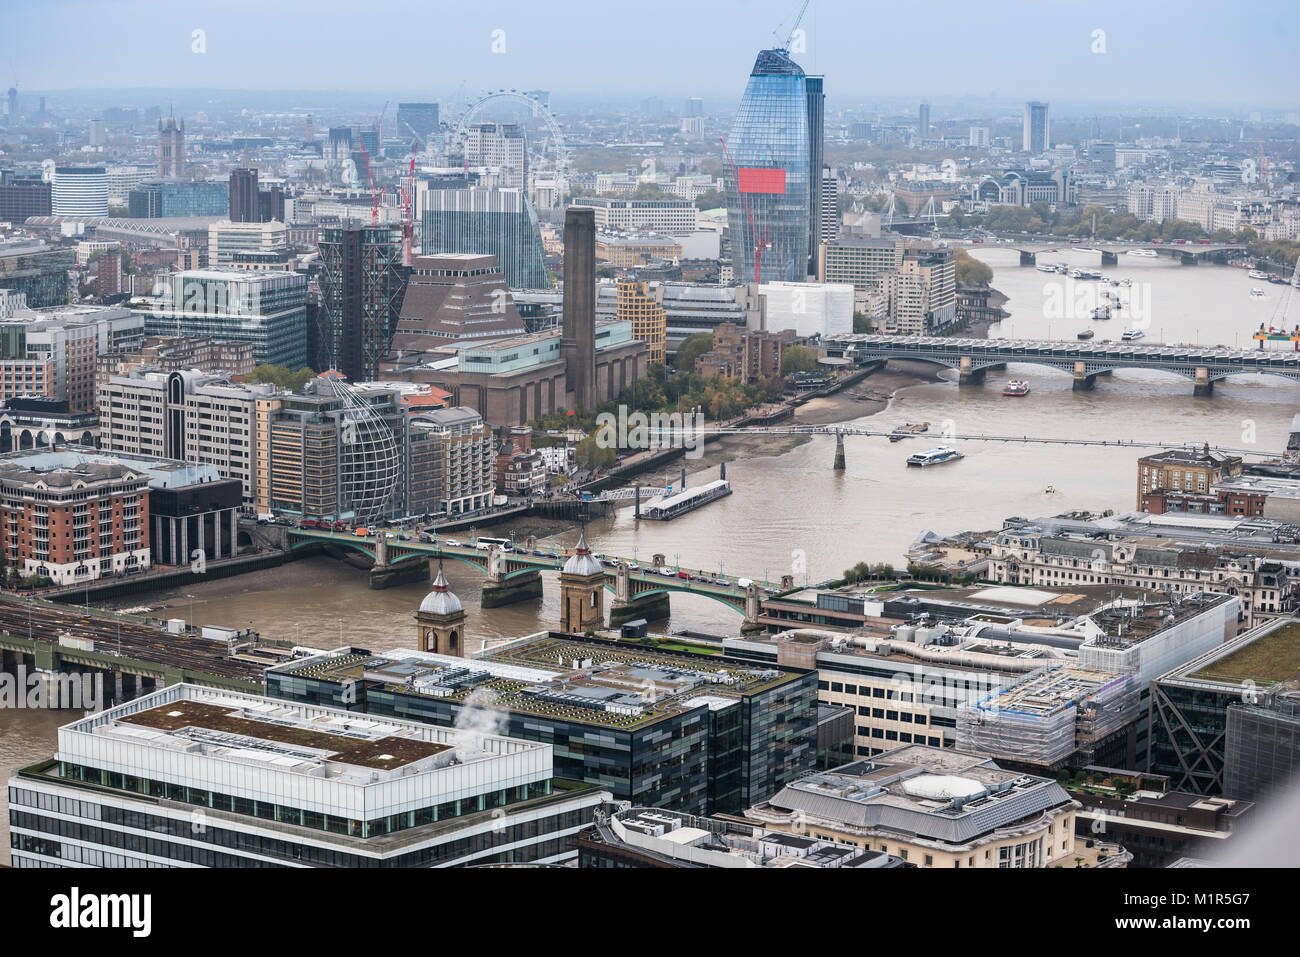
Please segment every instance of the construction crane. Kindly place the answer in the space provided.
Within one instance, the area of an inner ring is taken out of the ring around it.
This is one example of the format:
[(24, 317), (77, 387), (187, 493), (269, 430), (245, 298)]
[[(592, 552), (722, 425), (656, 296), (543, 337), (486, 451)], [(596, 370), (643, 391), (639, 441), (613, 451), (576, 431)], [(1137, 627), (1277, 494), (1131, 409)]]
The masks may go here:
[(382, 153), (381, 143), (382, 135), (382, 121), (392, 100), (386, 100), (385, 104), (377, 118), (375, 123), (376, 141), (376, 146), (377, 152)]
[(383, 190), (376, 191), (371, 160), (363, 139), (361, 144), (370, 189), (372, 196), (371, 225), (377, 225), (379, 207), (382, 196)]
[(403, 264), (409, 267), (412, 263), (413, 216), (412, 211), (413, 196), (415, 191), (415, 161), (419, 146), (418, 138), (413, 140), (407, 180), (405, 185), (401, 189), (402, 208)]
[(755, 283), (761, 283), (761, 260), (763, 248), (768, 247), (767, 237), (768, 233), (766, 224), (761, 239), (759, 236), (756, 225), (740, 183), (739, 170), (731, 156), (724, 139), (720, 138), (726, 162), (730, 165), (736, 183), (737, 193), (740, 198), (743, 210), (748, 220), (755, 243), (754, 250), (755, 259), (754, 278)]
[[(795, 18), (788, 34), (781, 47), (786, 53), (789, 53), (795, 33), (807, 10), (810, 0), (803, 0), (802, 4), (798, 13)], [(781, 39), (778, 32), (780, 25), (779, 23), (777, 30), (773, 30), (773, 36), (779, 43)]]

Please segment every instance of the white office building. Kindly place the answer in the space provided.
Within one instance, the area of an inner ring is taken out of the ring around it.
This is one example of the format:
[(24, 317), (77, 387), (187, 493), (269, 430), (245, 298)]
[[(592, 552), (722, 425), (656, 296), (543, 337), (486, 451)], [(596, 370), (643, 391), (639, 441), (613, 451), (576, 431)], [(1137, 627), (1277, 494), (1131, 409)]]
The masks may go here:
[(751, 307), (748, 325), (752, 329), (774, 332), (792, 329), (801, 337), (820, 336), (824, 337), (851, 333), (853, 328), (854, 287), (850, 284), (827, 284), (778, 281), (759, 285), (755, 291), (751, 285), (750, 296)]
[(491, 734), (366, 715), (180, 683), (63, 726), (58, 733), (58, 751), (52, 760), (25, 768), (9, 780), (12, 857), (14, 867), (444, 867), (494, 863), (561, 863), (576, 856), (576, 836), (610, 794), (592, 786), (556, 782), (551, 745)]
[(51, 192), (51, 211), (54, 216), (108, 217), (108, 178), (105, 168), (101, 167), (55, 167)]

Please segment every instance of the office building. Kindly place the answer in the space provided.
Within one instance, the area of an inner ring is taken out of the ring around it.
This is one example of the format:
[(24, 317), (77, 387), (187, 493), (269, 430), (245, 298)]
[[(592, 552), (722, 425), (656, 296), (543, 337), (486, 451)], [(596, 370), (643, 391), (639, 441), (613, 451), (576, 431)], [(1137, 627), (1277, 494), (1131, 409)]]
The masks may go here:
[(622, 808), (609, 807), (598, 810), (594, 824), (579, 835), (579, 866), (584, 869), (653, 868), (797, 868), (858, 869), (897, 868), (909, 866), (899, 857), (846, 844), (809, 838), (740, 823), (733, 819), (685, 814), (668, 809), (636, 807)]
[(288, 237), (287, 226), (282, 222), (246, 222), (236, 223), (223, 219), (208, 226), (208, 262), (211, 267), (224, 267), (232, 265), (236, 254), (250, 252), (256, 253), (279, 252), (287, 247)]
[(144, 322), (140, 317), (121, 307), (65, 306), (60, 308), (39, 312), (27, 310), (0, 323), (0, 397), (43, 396), (67, 401), (72, 412), (93, 411), (95, 407), (95, 378), (98, 356), (139, 345), (143, 338)]
[(909, 247), (904, 252), (900, 270), (885, 275), (880, 287), (888, 302), (888, 314), (884, 325), (885, 331), (911, 335), (938, 335), (955, 323), (957, 318), (955, 268), (952, 249)]
[(502, 173), (502, 186), (509, 189), (525, 189), (528, 184), (527, 151), (525, 133), (520, 125), (494, 122), (481, 122), (470, 126), (462, 146), (464, 163), (470, 166), (492, 167), (499, 168)]
[(320, 296), (315, 329), (310, 336), (312, 351), (308, 364), (321, 371), (336, 369), (352, 382), (370, 381), (379, 377), (380, 364), (389, 351), (401, 312), (408, 271), (402, 264), (402, 239), (400, 229), (388, 226), (339, 226), (323, 228), (319, 233), (320, 272), (319, 276)]
[(187, 371), (162, 372), (145, 370), (101, 380), (97, 388), (102, 450), (141, 457), (165, 458), (216, 466), (221, 478), (240, 480), (245, 507), (252, 506), (255, 494), (255, 443), (258, 401), (273, 397), (277, 390), (269, 384), (235, 384), (218, 375)]
[(834, 241), (838, 238), (841, 228), (841, 216), (839, 208), (839, 177), (838, 170), (829, 166), (824, 166), (822, 171), (820, 205), (820, 223), (818, 235), (818, 249), (821, 243)]
[(1241, 475), (1244, 468), (1241, 457), (1209, 450), (1208, 442), (1203, 450), (1174, 449), (1143, 457), (1138, 460), (1137, 473), (1137, 510), (1145, 510), (1148, 495), (1162, 491), (1209, 495), (1214, 486), (1225, 479)]
[(974, 148), (987, 149), (990, 144), (990, 129), (986, 126), (973, 126), (969, 128), (968, 139), (968, 146)]
[(181, 179), (143, 181), (129, 191), (127, 198), (128, 214), (131, 218), (164, 218), (219, 217), (226, 215), (229, 203), (228, 185), (223, 182)]
[[(1172, 789), (1202, 795), (1253, 798), (1267, 796), (1276, 786), (1293, 787), (1289, 772), (1296, 764), (1295, 682), (1300, 676), (1300, 624), (1292, 620), (1274, 620), (1214, 647), (1157, 677), (1151, 687), (1148, 771), (1168, 776)], [(1231, 753), (1233, 767), (1232, 790), (1227, 787), (1224, 769)]]
[(345, 711), (180, 683), (60, 727), (57, 756), (21, 770), (10, 779), (10, 827), (15, 867), (443, 867), (496, 863), (562, 863), (576, 857), (576, 836), (610, 794), (597, 787), (558, 780), (551, 745), (491, 733), (444, 728), (402, 719), (367, 721)]
[(651, 263), (678, 260), (683, 257), (683, 246), (678, 238), (642, 234), (614, 235), (598, 234), (594, 249), (596, 259), (615, 270), (628, 270)]
[(850, 283), (858, 294), (880, 290), (886, 275), (901, 271), (907, 240), (895, 233), (876, 238), (841, 238), (826, 242), (819, 249), (818, 279), (823, 283)]
[(231, 172), (228, 188), (228, 218), (232, 223), (253, 222), (261, 221), (258, 212), (258, 169), (237, 168)]
[(775, 332), (791, 329), (801, 338), (822, 337), (851, 333), (853, 328), (854, 288), (848, 284), (769, 282), (750, 289), (750, 304), (748, 324), (751, 329)]
[(207, 373), (223, 373), (236, 382), (253, 371), (256, 365), (253, 342), (249, 340), (221, 339), (208, 336), (149, 336), (136, 348), (121, 350), (97, 357), (97, 383), (115, 375), (127, 375), (139, 369), (150, 368), (165, 371), (194, 370)]
[(461, 406), (424, 412), (411, 418), (412, 435), (428, 444), (429, 452), (428, 473), (442, 477), (439, 483), (432, 486), (421, 501), (412, 505), (410, 514), (441, 513), (452, 516), (487, 508), (491, 504), (495, 486), (495, 443), (493, 431), (478, 412)]
[(40, 396), (12, 397), (0, 405), (0, 453), (69, 444), (92, 448), (99, 446), (99, 418), (91, 411), (70, 411), (68, 401)]
[(545, 264), (540, 229), (535, 210), (522, 189), (467, 188), (463, 189), (435, 189), (422, 182), (417, 186), (417, 209), (421, 224), (422, 255), (455, 254), (495, 255), (510, 288), (550, 288), (550, 279)]
[(621, 278), (617, 284), (618, 305), (615, 318), (631, 322), (633, 338), (648, 345), (650, 363), (661, 363), (665, 362), (666, 315), (661, 304), (646, 294), (647, 285), (628, 278)]
[(0, 516), (3, 520), (5, 553), (9, 564), (25, 576), (39, 575), (62, 585), (90, 581), (124, 571), (144, 569), (150, 565), (148, 474), (105, 456), (55, 450), (10, 453), (0, 458)]
[(699, 227), (699, 211), (692, 201), (658, 200), (646, 200), (591, 197), (574, 199), (571, 205), (580, 206), (589, 206), (595, 210), (595, 222), (598, 232), (625, 231), (643, 231), (670, 234), (695, 232)]
[(56, 167), (51, 188), (51, 213), (55, 216), (94, 217), (108, 217), (108, 185), (105, 167)]
[(917, 128), (918, 138), (923, 140), (928, 138), (931, 130), (931, 104), (924, 102), (918, 107), (918, 121)]
[(414, 139), (418, 143), (417, 150), (423, 150), (429, 143), (438, 141), (440, 124), (438, 103), (399, 103), (396, 116), (397, 136), (404, 140)]
[(15, 174), (13, 170), (1, 170), (0, 175), (0, 221), (21, 224), (33, 216), (48, 216), (52, 214), (52, 184), (44, 182), (39, 176), (23, 176)]
[[(377, 718), (400, 714), (438, 725), (451, 725), (483, 699), (493, 700), (508, 735), (552, 743), (558, 775), (577, 781), (598, 782), (618, 800), (694, 813), (736, 812), (765, 799), (814, 766), (816, 737), (816, 675), (811, 672), (752, 666), (726, 658), (664, 652), (551, 632), (521, 639), (471, 658), (409, 650), (376, 653), (348, 647), (267, 670), (267, 694), (304, 703), (341, 705)], [(729, 682), (716, 680), (725, 671)]]
[[(915, 867), (941, 869), (1075, 867), (1077, 854), (1074, 818), (1080, 806), (1055, 780), (1005, 770), (986, 755), (911, 744), (825, 772), (817, 772), (788, 783), (774, 797), (748, 808), (744, 817), (765, 828), (897, 856)], [(1107, 866), (1123, 866), (1132, 857), (1116, 847), (1101, 860)]]
[[(807, 76), (782, 48), (759, 52), (726, 143), (731, 161), (725, 171), (730, 243), (737, 274), (747, 281), (803, 281), (815, 265), (812, 258), (820, 238), (824, 100), (821, 77)], [(756, 269), (756, 249), (762, 246), (761, 271)]]
[(225, 269), (178, 271), (162, 278), (162, 295), (150, 301), (134, 301), (131, 306), (143, 319), (147, 336), (206, 337), (252, 343), (255, 362), (286, 366), (295, 370), (308, 366), (307, 341), (307, 277), (300, 273)]
[(1023, 118), (1022, 141), (1022, 151), (1029, 153), (1043, 153), (1051, 148), (1050, 112), (1048, 103), (1030, 101), (1025, 104)]
[(174, 117), (169, 116), (165, 125), (160, 119), (158, 127), (157, 176), (179, 178), (185, 175), (186, 160), (185, 155), (185, 131), (184, 120), (178, 125)]

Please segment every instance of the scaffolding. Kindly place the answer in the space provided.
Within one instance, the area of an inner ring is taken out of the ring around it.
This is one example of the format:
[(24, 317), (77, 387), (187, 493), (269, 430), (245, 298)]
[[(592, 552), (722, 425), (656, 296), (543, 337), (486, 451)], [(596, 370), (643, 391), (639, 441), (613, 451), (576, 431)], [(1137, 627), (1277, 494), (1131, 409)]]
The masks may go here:
[(1255, 800), (1271, 795), (1293, 794), (1300, 790), (1300, 692), (1288, 686), (1279, 692), (1262, 695), (1258, 702), (1234, 703), (1227, 708), (1224, 754), (1224, 795), (1229, 798)]
[(1131, 674), (1116, 674), (1069, 667), (1038, 670), (1008, 688), (958, 710), (956, 747), (1024, 763), (1052, 766), (1081, 750), (1087, 751), (1137, 717), (1139, 705), (1139, 687)]

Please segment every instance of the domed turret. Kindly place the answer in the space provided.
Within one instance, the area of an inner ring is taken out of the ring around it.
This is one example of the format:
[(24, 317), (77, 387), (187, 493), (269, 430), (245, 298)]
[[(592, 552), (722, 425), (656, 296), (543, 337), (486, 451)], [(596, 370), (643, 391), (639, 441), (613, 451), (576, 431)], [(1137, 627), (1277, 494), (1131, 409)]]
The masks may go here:
[(592, 555), (586, 540), (584, 527), (581, 533), (575, 553), (567, 560), (561, 572), (566, 575), (587, 576), (603, 573), (603, 567)]
[(425, 597), (419, 607), (419, 612), (438, 615), (445, 615), (454, 614), (462, 611), (463, 607), (461, 602), (455, 594), (451, 592), (440, 562), (437, 576), (432, 585), (432, 589)]

